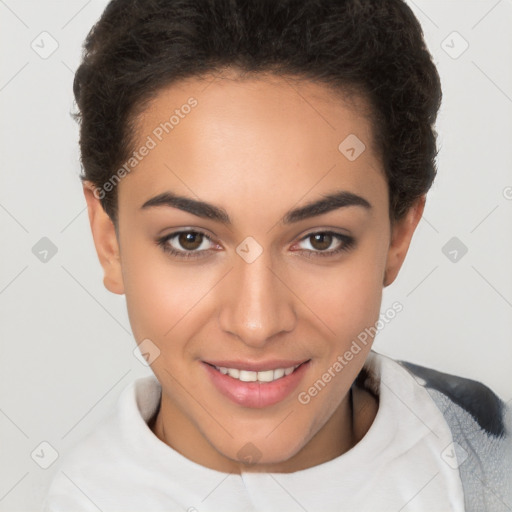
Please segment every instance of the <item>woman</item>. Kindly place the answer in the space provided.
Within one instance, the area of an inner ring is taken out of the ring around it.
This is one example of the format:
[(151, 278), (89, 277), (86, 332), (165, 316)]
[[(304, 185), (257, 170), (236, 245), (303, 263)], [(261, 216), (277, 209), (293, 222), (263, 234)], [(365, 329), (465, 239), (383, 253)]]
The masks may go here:
[(46, 499), (45, 510), (310, 510), (506, 510), (510, 500), (510, 416), (503, 401), (482, 384), (387, 358), (370, 350), (377, 331), (403, 310), (399, 301), (381, 314), (382, 290), (396, 279), (423, 211), (427, 193), (435, 177), (436, 135), (434, 125), (441, 98), (439, 77), (426, 48), (419, 23), (403, 1), (325, 0), (270, 1), (204, 0), (113, 0), (86, 39), (83, 61), (76, 74), (74, 88), (81, 125), (82, 178), (92, 232), (107, 289), (126, 296), (131, 325), (140, 353), (155, 374), (132, 383), (122, 394), (113, 414), (63, 459)]

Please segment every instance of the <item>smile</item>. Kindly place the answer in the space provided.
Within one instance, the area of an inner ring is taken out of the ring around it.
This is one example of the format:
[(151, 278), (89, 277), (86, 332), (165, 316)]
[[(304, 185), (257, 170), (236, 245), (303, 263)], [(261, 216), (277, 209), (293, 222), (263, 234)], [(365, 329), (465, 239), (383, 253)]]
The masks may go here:
[(258, 364), (253, 364), (231, 361), (202, 362), (203, 367), (206, 371), (215, 389), (222, 395), (239, 406), (251, 408), (262, 408), (274, 405), (288, 398), (297, 387), (303, 378), (310, 365), (311, 360), (299, 362), (283, 360)]

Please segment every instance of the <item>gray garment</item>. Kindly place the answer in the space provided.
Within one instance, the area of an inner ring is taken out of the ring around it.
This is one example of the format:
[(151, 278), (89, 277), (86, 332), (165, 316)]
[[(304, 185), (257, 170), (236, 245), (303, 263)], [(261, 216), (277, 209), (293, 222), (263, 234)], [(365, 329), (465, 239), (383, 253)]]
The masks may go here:
[(512, 407), (506, 404), (492, 391), (482, 383), (472, 380), (454, 376), (402, 361), (400, 363), (424, 386), (442, 413), (450, 428), (453, 436), (454, 468), (458, 468), (463, 487), (466, 512), (512, 512)]

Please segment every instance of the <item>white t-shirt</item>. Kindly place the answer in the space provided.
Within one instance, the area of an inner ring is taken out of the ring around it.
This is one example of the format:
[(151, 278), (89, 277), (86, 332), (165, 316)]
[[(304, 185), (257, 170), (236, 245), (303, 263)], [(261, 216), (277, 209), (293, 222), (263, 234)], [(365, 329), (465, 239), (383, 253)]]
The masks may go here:
[(390, 358), (371, 352), (365, 365), (374, 379), (371, 388), (378, 388), (379, 408), (373, 423), (363, 439), (347, 452), (331, 461), (293, 473), (255, 473), (229, 474), (209, 469), (187, 459), (156, 437), (147, 424), (158, 406), (161, 388), (154, 374), (132, 382), (120, 395), (116, 408), (106, 420), (81, 441), (61, 459), (44, 504), (44, 512), (132, 512), (156, 512), (185, 511), (192, 512), (291, 511), (424, 512), (464, 511), (462, 483), (458, 471), (444, 460), (443, 455), (453, 440), (447, 423), (427, 392), (406, 369)]

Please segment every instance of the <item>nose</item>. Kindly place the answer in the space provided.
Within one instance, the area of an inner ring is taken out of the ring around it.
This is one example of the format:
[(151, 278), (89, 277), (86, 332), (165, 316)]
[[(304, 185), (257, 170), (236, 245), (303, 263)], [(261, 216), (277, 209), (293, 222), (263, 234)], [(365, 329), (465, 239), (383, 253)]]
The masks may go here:
[(254, 262), (248, 263), (241, 258), (235, 260), (235, 267), (230, 273), (223, 287), (221, 310), (219, 314), (219, 321), (221, 329), (239, 338), (244, 344), (259, 349), (272, 340), (279, 334), (290, 332), (294, 329), (297, 320), (291, 291), (283, 283), (284, 279), (271, 266), (271, 262), (264, 251)]

